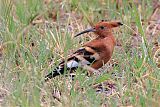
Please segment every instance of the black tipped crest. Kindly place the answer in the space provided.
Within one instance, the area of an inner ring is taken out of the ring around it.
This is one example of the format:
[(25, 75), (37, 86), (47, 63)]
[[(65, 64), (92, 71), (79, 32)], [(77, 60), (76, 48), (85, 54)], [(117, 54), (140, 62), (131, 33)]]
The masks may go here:
[(123, 25), (123, 23), (119, 22), (118, 21), (118, 25)]

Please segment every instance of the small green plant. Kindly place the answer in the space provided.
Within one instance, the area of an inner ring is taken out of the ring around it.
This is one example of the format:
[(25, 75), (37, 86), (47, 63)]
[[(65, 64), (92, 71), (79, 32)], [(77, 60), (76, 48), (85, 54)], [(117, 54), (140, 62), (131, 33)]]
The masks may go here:
[[(71, 0), (67, 1), (65, 0), (59, 1), (55, 0), (45, 3), (45, 1), (33, 0), (2, 0), (0, 4), (0, 44), (3, 48), (2, 56), (0, 56), (0, 70), (1, 68), (0, 77), (0, 95), (5, 95), (2, 98), (1, 106), (24, 106), (29, 107), (34, 106), (38, 107), (43, 105), (48, 106), (89, 107), (98, 107), (105, 105), (110, 107), (125, 106), (143, 106), (141, 107), (151, 106), (158, 107), (160, 103), (158, 100), (160, 96), (160, 75), (159, 70), (154, 62), (151, 54), (152, 48), (149, 44), (146, 35), (146, 30), (148, 25), (147, 21), (153, 12), (152, 0), (142, 0), (139, 2), (130, 1), (123, 0), (118, 3), (112, 0)], [(83, 74), (83, 70), (79, 69), (76, 71), (76, 75), (73, 81), (66, 76), (60, 76), (52, 80), (48, 83), (44, 83), (44, 75), (53, 70), (60, 61), (62, 59), (66, 59), (69, 54), (73, 52), (87, 41), (95, 38), (89, 34), (89, 36), (74, 38), (74, 34), (103, 19), (108, 20), (119, 20), (124, 23), (124, 27), (121, 27), (119, 32), (114, 32), (116, 36), (117, 40), (121, 41), (121, 46), (115, 48), (113, 57), (111, 58), (118, 60), (118, 65), (109, 71), (107, 66), (102, 71), (103, 75), (88, 77)], [(107, 96), (103, 93), (97, 94), (96, 90), (91, 86), (95, 84), (101, 84), (107, 80), (113, 81), (116, 87), (115, 92)], [(61, 94), (60, 101), (53, 97), (53, 90), (58, 93), (59, 90)], [(134, 34), (139, 37), (141, 42), (138, 42), (138, 45), (133, 46), (135, 41), (133, 43)], [(119, 76), (112, 77), (114, 73)], [(78, 82), (78, 88), (76, 88), (77, 80)]]

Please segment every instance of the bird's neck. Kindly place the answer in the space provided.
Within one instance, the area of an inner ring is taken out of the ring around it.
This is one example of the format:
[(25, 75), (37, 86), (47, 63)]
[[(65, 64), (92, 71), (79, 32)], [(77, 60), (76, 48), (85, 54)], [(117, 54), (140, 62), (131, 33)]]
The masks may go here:
[(103, 39), (110, 40), (111, 44), (112, 42), (114, 46), (116, 43), (115, 37), (113, 36), (112, 32), (108, 32), (103, 34), (102, 34), (97, 37), (97, 39)]

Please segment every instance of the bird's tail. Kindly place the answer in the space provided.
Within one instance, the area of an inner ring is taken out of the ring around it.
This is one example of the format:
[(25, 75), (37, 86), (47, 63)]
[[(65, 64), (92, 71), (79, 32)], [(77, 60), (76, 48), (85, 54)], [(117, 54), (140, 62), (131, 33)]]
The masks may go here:
[(65, 61), (62, 61), (59, 65), (59, 66), (55, 68), (52, 72), (45, 76), (45, 81), (49, 81), (48, 80), (53, 78), (59, 75), (64, 74), (65, 66), (66, 68), (66, 70), (72, 70), (70, 71), (77, 69), (79, 64), (79, 62), (78, 57), (77, 59), (74, 55), (74, 57), (69, 58), (65, 64)]
[(57, 67), (50, 73), (45, 76), (45, 81), (49, 81), (48, 80), (53, 78), (59, 75), (64, 74), (64, 66), (60, 65)]

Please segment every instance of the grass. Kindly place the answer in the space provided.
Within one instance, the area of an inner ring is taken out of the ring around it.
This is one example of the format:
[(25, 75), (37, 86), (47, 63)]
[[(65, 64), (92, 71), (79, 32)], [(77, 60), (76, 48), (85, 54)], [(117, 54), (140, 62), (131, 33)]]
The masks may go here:
[[(122, 0), (122, 4), (117, 5), (117, 3), (110, 0), (86, 0), (88, 1), (80, 0), (72, 0), (54, 1), (46, 0), (42, 1), (36, 0), (1, 0), (0, 33), (0, 42), (2, 50), (2, 56), (0, 62), (0, 66), (1, 70), (0, 74), (0, 102), (1, 106), (31, 106), (38, 107), (43, 105), (46, 106), (73, 107), (96, 107), (105, 106), (109, 107), (126, 106), (140, 106), (144, 107), (151, 106), (157, 107), (160, 105), (159, 101), (160, 97), (160, 72), (153, 59), (152, 50), (154, 44), (148, 42), (146, 30), (148, 26), (148, 20), (153, 11), (152, 0), (142, 0), (138, 3), (126, 0)], [(118, 61), (119, 66), (108, 70), (107, 66), (102, 69), (102, 74), (99, 76), (86, 77), (85, 75), (81, 75), (83, 71), (80, 69), (77, 70), (75, 80), (71, 81), (69, 77), (60, 76), (52, 80), (48, 83), (43, 82), (44, 76), (49, 72), (59, 63), (60, 59), (65, 58), (79, 47), (85, 42), (94, 38), (92, 35), (76, 38), (72, 38), (75, 34), (90, 26), (89, 24), (95, 23), (103, 19), (112, 20), (120, 20), (126, 25), (118, 29), (114, 33), (118, 41), (120, 41), (121, 46), (116, 47), (112, 58)], [(106, 80), (116, 84), (116, 89), (113, 94), (107, 96), (103, 93), (97, 94), (91, 85), (104, 82)], [(53, 98), (53, 94), (58, 93), (54, 96), (59, 96), (59, 90), (61, 95), (58, 100)], [(139, 37), (140, 39), (137, 43), (134, 38), (135, 37)], [(119, 76), (112, 76), (113, 73)], [(136, 36), (132, 35), (136, 33)]]

